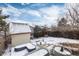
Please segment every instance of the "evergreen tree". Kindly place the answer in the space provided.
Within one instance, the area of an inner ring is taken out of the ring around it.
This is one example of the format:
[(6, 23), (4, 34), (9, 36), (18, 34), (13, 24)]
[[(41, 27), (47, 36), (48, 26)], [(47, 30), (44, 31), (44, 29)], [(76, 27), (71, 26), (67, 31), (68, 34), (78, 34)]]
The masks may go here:
[(4, 36), (6, 40), (6, 33), (8, 26), (8, 24), (2, 19), (5, 19), (9, 17), (9, 15), (2, 15), (2, 10), (0, 10), (0, 31), (3, 31), (4, 32)]

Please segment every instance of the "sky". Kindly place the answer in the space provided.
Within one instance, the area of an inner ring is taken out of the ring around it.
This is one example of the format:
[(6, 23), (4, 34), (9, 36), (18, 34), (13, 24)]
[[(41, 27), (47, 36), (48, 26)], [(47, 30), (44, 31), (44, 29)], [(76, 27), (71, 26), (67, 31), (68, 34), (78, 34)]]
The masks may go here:
[(39, 25), (45, 25), (49, 26), (53, 25), (56, 26), (57, 25), (57, 21), (58, 17), (63, 16), (65, 12), (65, 7), (64, 9), (65, 5), (64, 3), (0, 3), (0, 8), (4, 9), (3, 10), (3, 14), (11, 16), (9, 18), (9, 19), (17, 21), (18, 20), (22, 20), (32, 23)]

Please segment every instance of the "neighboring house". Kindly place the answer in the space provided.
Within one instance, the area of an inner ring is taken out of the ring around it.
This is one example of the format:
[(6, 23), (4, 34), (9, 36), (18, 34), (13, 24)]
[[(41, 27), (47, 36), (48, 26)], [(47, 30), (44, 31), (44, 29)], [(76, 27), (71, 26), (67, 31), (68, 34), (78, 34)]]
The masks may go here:
[(10, 22), (9, 23), (9, 33), (11, 37), (11, 41), (12, 47), (22, 44), (29, 42), (30, 42), (31, 32), (30, 26), (25, 22), (21, 21), (12, 21)]

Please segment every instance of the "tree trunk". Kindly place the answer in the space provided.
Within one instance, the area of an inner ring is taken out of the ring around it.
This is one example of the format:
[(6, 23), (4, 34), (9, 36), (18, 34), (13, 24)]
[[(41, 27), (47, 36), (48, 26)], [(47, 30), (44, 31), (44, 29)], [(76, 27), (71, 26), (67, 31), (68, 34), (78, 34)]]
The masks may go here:
[(7, 47), (7, 40), (6, 35), (7, 37), (6, 32), (6, 28), (4, 29), (4, 33), (5, 45), (5, 50)]

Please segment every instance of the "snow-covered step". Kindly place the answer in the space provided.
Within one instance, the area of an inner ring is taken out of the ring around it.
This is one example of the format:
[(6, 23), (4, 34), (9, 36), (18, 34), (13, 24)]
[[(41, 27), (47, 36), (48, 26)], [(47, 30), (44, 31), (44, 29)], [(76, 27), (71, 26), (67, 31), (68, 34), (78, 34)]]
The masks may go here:
[[(25, 56), (23, 55), (27, 54), (32, 51), (36, 49), (36, 48), (33, 44), (29, 43), (24, 44), (20, 45), (19, 45), (15, 47), (12, 47), (11, 50), (11, 56)], [(16, 51), (15, 52), (15, 50), (16, 50)]]

